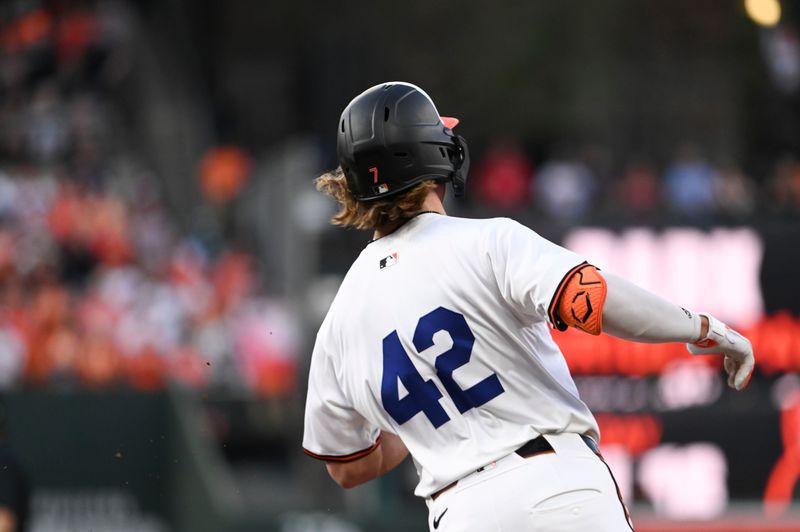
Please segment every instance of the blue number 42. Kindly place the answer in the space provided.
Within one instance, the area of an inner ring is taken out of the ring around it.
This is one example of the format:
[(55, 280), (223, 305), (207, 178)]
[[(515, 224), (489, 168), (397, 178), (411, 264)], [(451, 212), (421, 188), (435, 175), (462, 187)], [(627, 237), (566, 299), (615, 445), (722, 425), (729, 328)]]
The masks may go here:
[[(440, 307), (419, 319), (413, 338), (414, 348), (420, 353), (432, 346), (434, 334), (440, 331), (448, 331), (453, 343), (451, 349), (437, 356), (434, 363), (438, 378), (460, 413), (482, 405), (503, 393), (504, 389), (496, 374), (492, 374), (466, 390), (461, 388), (452, 377), (454, 371), (469, 362), (475, 338), (462, 314)], [(424, 414), (436, 429), (451, 419), (439, 403), (442, 393), (432, 379), (424, 380), (417, 370), (401, 343), (396, 330), (383, 339), (383, 370), (381, 396), (384, 408), (397, 423), (402, 425), (420, 412)], [(408, 393), (401, 399), (398, 380), (403, 384)]]

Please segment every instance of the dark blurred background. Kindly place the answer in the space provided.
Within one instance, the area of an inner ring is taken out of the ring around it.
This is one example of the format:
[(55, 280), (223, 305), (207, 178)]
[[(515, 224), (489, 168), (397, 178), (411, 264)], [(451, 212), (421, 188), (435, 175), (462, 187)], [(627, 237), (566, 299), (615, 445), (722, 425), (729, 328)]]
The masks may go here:
[(614, 469), (640, 530), (800, 530), (797, 484), (800, 473), (800, 71), (800, 6), (787, 0), (720, 0), (524, 2), (259, 2), (240, 0), (3, 0), (0, 4), (0, 513), (0, 531), (230, 531), (335, 532), (425, 530), (425, 504), (411, 495), (416, 479), (410, 463), (381, 480), (345, 493), (300, 448), (305, 382), (313, 337), (347, 268), (371, 235), (327, 225), (335, 206), (313, 190), (313, 178), (336, 167), (335, 124), (348, 100), (374, 84), (398, 79), (418, 84), (432, 96), (442, 114), (459, 117), (473, 157), (467, 199), (446, 203), (450, 214), (473, 217), (507, 216), (686, 307), (709, 311), (744, 331), (754, 342), (759, 368), (746, 394), (727, 392), (716, 359), (691, 359), (680, 346), (640, 346), (574, 333), (556, 334), (586, 402), (599, 416), (604, 454)]

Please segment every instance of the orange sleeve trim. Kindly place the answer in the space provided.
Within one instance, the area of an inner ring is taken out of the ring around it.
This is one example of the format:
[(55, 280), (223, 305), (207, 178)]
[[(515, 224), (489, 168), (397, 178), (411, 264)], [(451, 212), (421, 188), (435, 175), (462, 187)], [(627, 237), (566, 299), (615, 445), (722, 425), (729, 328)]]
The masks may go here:
[(316, 459), (328, 462), (337, 462), (341, 463), (355, 461), (368, 455), (375, 451), (380, 444), (381, 440), (380, 435), (375, 443), (371, 446), (360, 451), (346, 455), (322, 455), (316, 454), (304, 448), (303, 451), (306, 455)]
[(605, 280), (594, 266), (586, 264), (572, 275), (564, 287), (558, 306), (558, 317), (568, 326), (574, 327), (593, 335), (599, 335), (602, 330), (602, 318), (603, 308), (607, 293), (607, 285)]
[(568, 270), (560, 282), (551, 300), (548, 311), (548, 315), (552, 326), (561, 331), (567, 330), (567, 325), (559, 317), (557, 311), (557, 307), (563, 291), (568, 282), (576, 272), (587, 265), (589, 264), (585, 261)]

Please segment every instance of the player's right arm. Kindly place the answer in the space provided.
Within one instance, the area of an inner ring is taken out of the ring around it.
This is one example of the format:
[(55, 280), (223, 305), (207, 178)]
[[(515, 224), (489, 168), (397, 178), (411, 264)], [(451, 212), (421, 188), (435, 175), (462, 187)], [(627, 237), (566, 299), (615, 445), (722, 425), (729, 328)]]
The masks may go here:
[(333, 358), (339, 344), (332, 339), (326, 320), (317, 337), (310, 366), (304, 425), (303, 448), (307, 455), (325, 462), (328, 474), (342, 487), (349, 488), (362, 484), (386, 473), (401, 463), (408, 456), (408, 450), (397, 435), (382, 431), (358, 412), (349, 397), (342, 382), (337, 378), (338, 373)]
[(728, 376), (728, 384), (738, 390), (744, 389), (754, 368), (754, 358), (751, 344), (746, 338), (709, 314), (690, 312), (614, 274), (601, 273), (587, 263), (566, 279), (558, 298), (557, 311), (562, 322), (593, 334), (598, 334), (602, 331), (622, 339), (651, 343), (685, 342), (689, 351), (694, 354), (721, 353), (725, 355), (724, 366)]
[(408, 456), (408, 450), (399, 437), (390, 433), (382, 432), (377, 446), (374, 451), (363, 457), (352, 461), (344, 462), (326, 462), (326, 469), (333, 480), (343, 488), (351, 488), (372, 480), (390, 471), (400, 464)]
[(495, 219), (485, 223), (484, 249), (500, 295), (518, 314), (523, 321), (530, 319), (545, 319), (560, 332), (572, 326), (595, 336), (603, 332), (628, 340), (653, 343), (684, 342), (692, 354), (723, 353), (729, 385), (739, 390), (746, 385), (755, 364), (750, 341), (709, 314), (698, 314), (685, 310), (615, 275), (601, 272), (578, 255), (543, 238), (524, 226), (507, 219)]

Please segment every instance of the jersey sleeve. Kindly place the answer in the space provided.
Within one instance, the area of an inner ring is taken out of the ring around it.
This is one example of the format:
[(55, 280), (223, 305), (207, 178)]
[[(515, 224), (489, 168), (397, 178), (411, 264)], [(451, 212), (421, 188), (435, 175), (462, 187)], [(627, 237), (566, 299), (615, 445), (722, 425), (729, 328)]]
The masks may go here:
[(486, 235), (485, 246), (493, 274), (502, 297), (522, 316), (533, 319), (547, 320), (552, 326), (564, 331), (567, 327), (557, 314), (557, 302), (569, 278), (586, 263), (585, 259), (575, 253), (549, 241), (530, 229), (510, 219), (499, 219), (492, 222), (490, 229)]
[(334, 462), (343, 462), (352, 461), (363, 457), (374, 451), (380, 443), (380, 431), (356, 411), (346, 396), (336, 376), (332, 362), (318, 335), (311, 362), (304, 423), (303, 449), (306, 454), (317, 459)]

